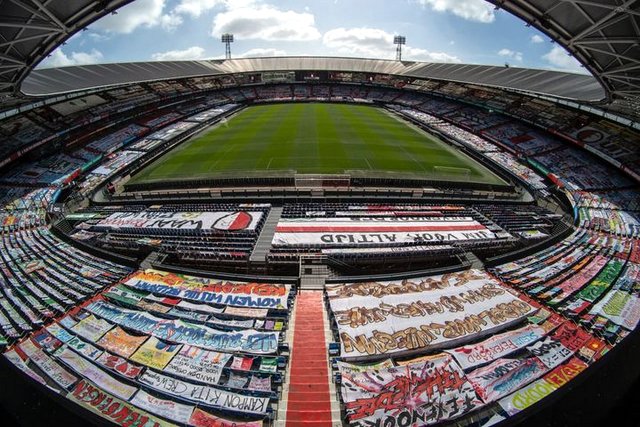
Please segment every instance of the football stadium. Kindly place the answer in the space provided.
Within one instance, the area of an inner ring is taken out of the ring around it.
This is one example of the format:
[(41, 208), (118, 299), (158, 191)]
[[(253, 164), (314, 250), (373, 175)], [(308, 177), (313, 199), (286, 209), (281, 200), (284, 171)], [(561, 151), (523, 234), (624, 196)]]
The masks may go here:
[[(384, 33), (394, 58), (380, 59), (370, 44), (360, 57), (345, 54), (350, 29), (320, 30), (309, 8), (261, 1), (229, 2), (190, 0), (0, 0), (0, 368), (2, 425), (70, 425), (265, 427), (544, 426), (640, 425), (640, 92), (640, 0), (476, 0), (407, 2), (408, 9), (454, 23), (479, 10), (474, 26), (505, 21), (535, 33), (528, 42), (534, 47), (548, 39), (557, 65), (574, 61), (578, 70), (525, 67), (522, 52), (502, 48), (497, 55), (513, 63), (481, 65), (438, 54), (431, 61), (410, 59), (426, 51), (408, 43), (408, 37)], [(134, 27), (167, 32), (169, 39), (195, 26), (206, 19), (226, 56), (204, 60), (202, 49), (187, 49), (195, 57), (153, 54), (151, 60), (133, 61), (126, 55), (137, 46)], [(279, 41), (293, 33), (313, 53), (312, 40), (323, 40), (323, 54), (290, 55), (260, 47), (233, 58), (231, 45)], [(123, 36), (115, 62), (108, 62), (106, 45)], [(74, 51), (91, 42), (103, 50)], [(390, 4), (387, 22), (400, 22)]]

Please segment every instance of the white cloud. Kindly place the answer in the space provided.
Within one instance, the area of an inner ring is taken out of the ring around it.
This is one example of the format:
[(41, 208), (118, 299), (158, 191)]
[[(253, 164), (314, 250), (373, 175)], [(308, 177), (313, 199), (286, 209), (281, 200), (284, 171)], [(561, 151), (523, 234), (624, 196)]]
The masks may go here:
[(182, 14), (187, 14), (197, 18), (203, 13), (209, 10), (214, 8), (219, 5), (226, 5), (228, 2), (224, 0), (181, 0), (179, 4), (175, 7), (174, 12)]
[(511, 58), (517, 61), (522, 62), (523, 58), (523, 54), (521, 52), (513, 51), (509, 49), (505, 48), (504, 48), (499, 51), (498, 50), (498, 55), (506, 57)]
[(117, 14), (112, 14), (105, 17), (93, 24), (91, 28), (111, 32), (129, 34), (139, 27), (151, 28), (161, 23), (165, 0), (137, 0), (117, 10)]
[(155, 53), (151, 55), (152, 59), (156, 61), (164, 61), (187, 60), (194, 60), (203, 59), (205, 53), (205, 49), (201, 47), (197, 46), (193, 46), (183, 50), (175, 50)]
[(261, 5), (263, 6), (234, 8), (217, 14), (213, 21), (212, 36), (217, 37), (224, 33), (232, 33), (236, 39), (260, 39), (270, 41), (307, 41), (320, 39), (321, 35), (315, 26), (315, 19), (313, 14), (305, 12), (299, 13), (291, 10), (283, 11), (269, 5)]
[[(381, 29), (371, 28), (337, 28), (326, 32), (323, 37), (323, 44), (327, 47), (335, 50), (336, 54), (351, 56), (356, 56), (374, 58), (386, 58), (390, 59), (395, 57), (395, 47), (393, 43), (393, 35)], [(410, 60), (434, 62), (461, 62), (458, 57), (442, 52), (431, 52), (424, 49), (416, 48), (409, 46), (403, 46), (403, 59)]]
[(181, 16), (172, 12), (168, 14), (162, 15), (160, 19), (160, 24), (162, 28), (170, 32), (174, 31), (178, 27), (184, 22)]
[(539, 35), (536, 34), (532, 36), (530, 40), (531, 42), (536, 44), (543, 43), (544, 41), (543, 37), (542, 37)]
[(418, 2), (424, 6), (428, 6), (432, 9), (439, 12), (450, 12), (464, 19), (484, 23), (492, 23), (495, 19), (494, 6), (484, 0), (418, 0)]
[(286, 51), (273, 48), (256, 48), (246, 51), (238, 56), (242, 58), (255, 57), (265, 57), (286, 56)]
[(65, 54), (61, 48), (58, 48), (37, 67), (40, 68), (52, 68), (79, 65), (84, 65), (98, 63), (103, 59), (103, 55), (100, 51), (93, 49), (89, 52), (73, 52), (69, 55)]
[(555, 69), (562, 71), (577, 72), (582, 73), (586, 73), (585, 69), (581, 67), (580, 63), (574, 58), (572, 56), (568, 55), (564, 48), (556, 44), (551, 50), (542, 57), (545, 60)]

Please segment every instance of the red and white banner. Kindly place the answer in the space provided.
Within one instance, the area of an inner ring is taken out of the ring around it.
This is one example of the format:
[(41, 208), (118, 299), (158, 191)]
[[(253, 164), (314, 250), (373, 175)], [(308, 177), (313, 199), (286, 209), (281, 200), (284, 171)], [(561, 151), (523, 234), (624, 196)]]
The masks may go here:
[(145, 211), (141, 212), (116, 212), (101, 220), (97, 223), (98, 227), (117, 229), (122, 228), (165, 229), (172, 229), (238, 231), (255, 230), (264, 213), (259, 211), (251, 212), (247, 211), (225, 212), (175, 212), (153, 211)]
[(337, 246), (377, 246), (383, 244), (421, 243), (438, 242), (453, 242), (469, 240), (476, 240), (495, 239), (496, 235), (471, 217), (362, 217), (340, 218), (317, 218), (283, 218), (277, 225), (272, 244), (276, 246), (306, 245)]

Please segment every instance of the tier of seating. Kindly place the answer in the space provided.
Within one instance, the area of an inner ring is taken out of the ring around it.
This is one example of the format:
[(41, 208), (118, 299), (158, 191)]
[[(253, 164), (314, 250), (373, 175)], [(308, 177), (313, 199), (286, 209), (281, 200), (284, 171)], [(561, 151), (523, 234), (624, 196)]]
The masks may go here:
[[(156, 270), (138, 270), (86, 303), (75, 308), (21, 341), (4, 355), (10, 362), (49, 389), (108, 420), (117, 422), (124, 415), (150, 423), (189, 425), (232, 425), (257, 427), (272, 420), (277, 409), (288, 360), (288, 349), (282, 340), (287, 328), (289, 312), (294, 296), (289, 285), (234, 281), (177, 274)], [(109, 410), (100, 403), (109, 400)]]

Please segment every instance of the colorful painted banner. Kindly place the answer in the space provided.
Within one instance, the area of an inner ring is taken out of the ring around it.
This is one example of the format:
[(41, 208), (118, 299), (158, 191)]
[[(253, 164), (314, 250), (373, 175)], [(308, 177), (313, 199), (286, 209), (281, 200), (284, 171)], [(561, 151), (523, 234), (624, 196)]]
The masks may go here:
[(103, 391), (86, 381), (82, 381), (76, 385), (72, 393), (66, 395), (69, 399), (96, 414), (122, 427), (138, 426), (151, 427), (171, 427), (175, 425), (139, 409), (130, 404), (116, 398)]
[(189, 425), (195, 427), (263, 427), (263, 421), (234, 421), (215, 416), (198, 408), (195, 408), (189, 421)]
[(143, 368), (132, 363), (128, 361), (128, 360), (116, 355), (112, 355), (107, 352), (103, 352), (103, 354), (95, 361), (102, 366), (119, 373), (125, 377), (133, 379), (137, 377), (141, 372)]
[(152, 335), (160, 339), (170, 341), (175, 343), (195, 345), (210, 350), (232, 352), (238, 351), (246, 353), (267, 354), (275, 353), (278, 349), (279, 333), (275, 332), (260, 332), (253, 330), (249, 330), (229, 332), (223, 332), (204, 326), (192, 324), (178, 320), (161, 319), (145, 312), (136, 311), (117, 307), (104, 301), (97, 301), (88, 305), (86, 309), (94, 314), (119, 325), (143, 334)]
[(540, 339), (546, 335), (545, 329), (539, 326), (533, 325), (528, 325), (521, 328), (496, 335), (478, 343), (459, 347), (445, 351), (452, 355), (464, 370), (468, 370), (506, 356)]
[(107, 332), (113, 327), (109, 322), (99, 319), (92, 315), (91, 315), (76, 323), (72, 330), (77, 334), (91, 342), (96, 342)]
[(266, 414), (269, 403), (269, 398), (259, 397), (239, 394), (220, 389), (193, 383), (148, 370), (139, 379), (140, 382), (164, 393), (192, 401), (199, 402), (215, 407), (242, 413), (259, 414)]
[(567, 321), (561, 325), (553, 332), (552, 337), (573, 352), (579, 351), (582, 347), (592, 339), (592, 335), (587, 332), (570, 321)]
[(520, 389), (514, 393), (504, 398), (499, 401), (500, 406), (511, 416), (535, 404), (572, 379), (587, 368), (586, 364), (577, 358), (573, 358), (565, 364), (557, 367), (542, 378)]
[(268, 313), (267, 309), (252, 308), (242, 307), (237, 307), (227, 306), (224, 310), (224, 314), (228, 315), (241, 317), (260, 318), (265, 318)]
[(479, 368), (467, 375), (467, 379), (472, 383), (475, 390), (480, 398), (486, 403), (490, 403), (523, 387), (546, 373), (548, 369), (539, 359), (533, 357), (522, 359), (499, 359), (484, 367)]
[(241, 307), (248, 307), (279, 310), (288, 308), (289, 285), (279, 284), (236, 282), (170, 273), (151, 269), (143, 271), (138, 271), (130, 276), (124, 283), (129, 287), (159, 295), (185, 299), (193, 301)]
[(624, 327), (630, 330), (634, 330), (640, 321), (640, 298), (627, 292), (618, 290), (612, 290), (607, 293), (600, 302), (599, 302), (591, 309), (590, 314), (603, 316), (616, 324)]
[(152, 336), (137, 350), (130, 359), (135, 362), (138, 362), (149, 367), (161, 370), (168, 364), (177, 352), (181, 349), (182, 345), (169, 344), (157, 339), (158, 338)]
[(136, 406), (157, 415), (179, 423), (186, 424), (190, 418), (194, 408), (193, 406), (183, 404), (169, 400), (156, 397), (148, 393), (143, 390), (139, 390), (130, 402)]
[(620, 273), (624, 265), (623, 261), (613, 258), (598, 275), (597, 277), (578, 293), (578, 297), (584, 300), (592, 303), (596, 301), (605, 291), (611, 287)]
[(137, 390), (136, 388), (127, 384), (121, 382), (115, 379), (87, 360), (67, 348), (63, 348), (55, 354), (56, 358), (75, 371), (76, 373), (95, 384), (102, 389), (111, 394), (124, 400), (128, 400)]
[(479, 269), (465, 272), (394, 282), (375, 282), (326, 286), (330, 305), (337, 324), (341, 342), (341, 355), (348, 358), (378, 355), (428, 348), (440, 348), (457, 344), (494, 332), (522, 319), (537, 310)]
[(295, 218), (281, 218), (277, 226), (272, 242), (273, 246), (292, 246), (305, 245), (328, 246), (374, 246), (409, 243), (450, 242), (473, 240), (495, 239), (496, 235), (471, 217), (341, 217), (335, 218), (317, 217)]
[(28, 358), (20, 351), (15, 350), (19, 347), (17, 347), (7, 351), (3, 353), (3, 356), (18, 369), (32, 379), (39, 383), (48, 387), (46, 381), (39, 375), (32, 370), (27, 364)]
[(355, 426), (427, 425), (459, 417), (482, 406), (464, 373), (450, 355), (444, 353), (422, 361), (401, 367), (391, 367), (363, 372), (346, 373), (342, 376), (341, 391), (349, 424)]
[(209, 351), (196, 347), (185, 345), (164, 369), (164, 371), (178, 376), (184, 378), (197, 380), (212, 385), (218, 384), (221, 375), (224, 367), (232, 356), (232, 354)]
[(371, 364), (364, 365), (354, 364), (342, 361), (337, 361), (337, 365), (339, 370), (341, 374), (348, 374), (361, 373), (369, 371), (375, 371), (390, 368), (395, 366), (392, 359), (384, 359), (384, 360)]
[(119, 327), (115, 327), (105, 334), (97, 343), (99, 345), (113, 353), (117, 354), (126, 358), (133, 354), (136, 350), (147, 338), (147, 336), (137, 336), (129, 334)]
[(101, 220), (97, 223), (97, 227), (116, 229), (121, 228), (154, 229), (207, 230), (236, 231), (254, 231), (265, 213), (259, 211), (213, 212), (177, 212), (155, 211), (143, 211), (141, 212), (116, 212)]

